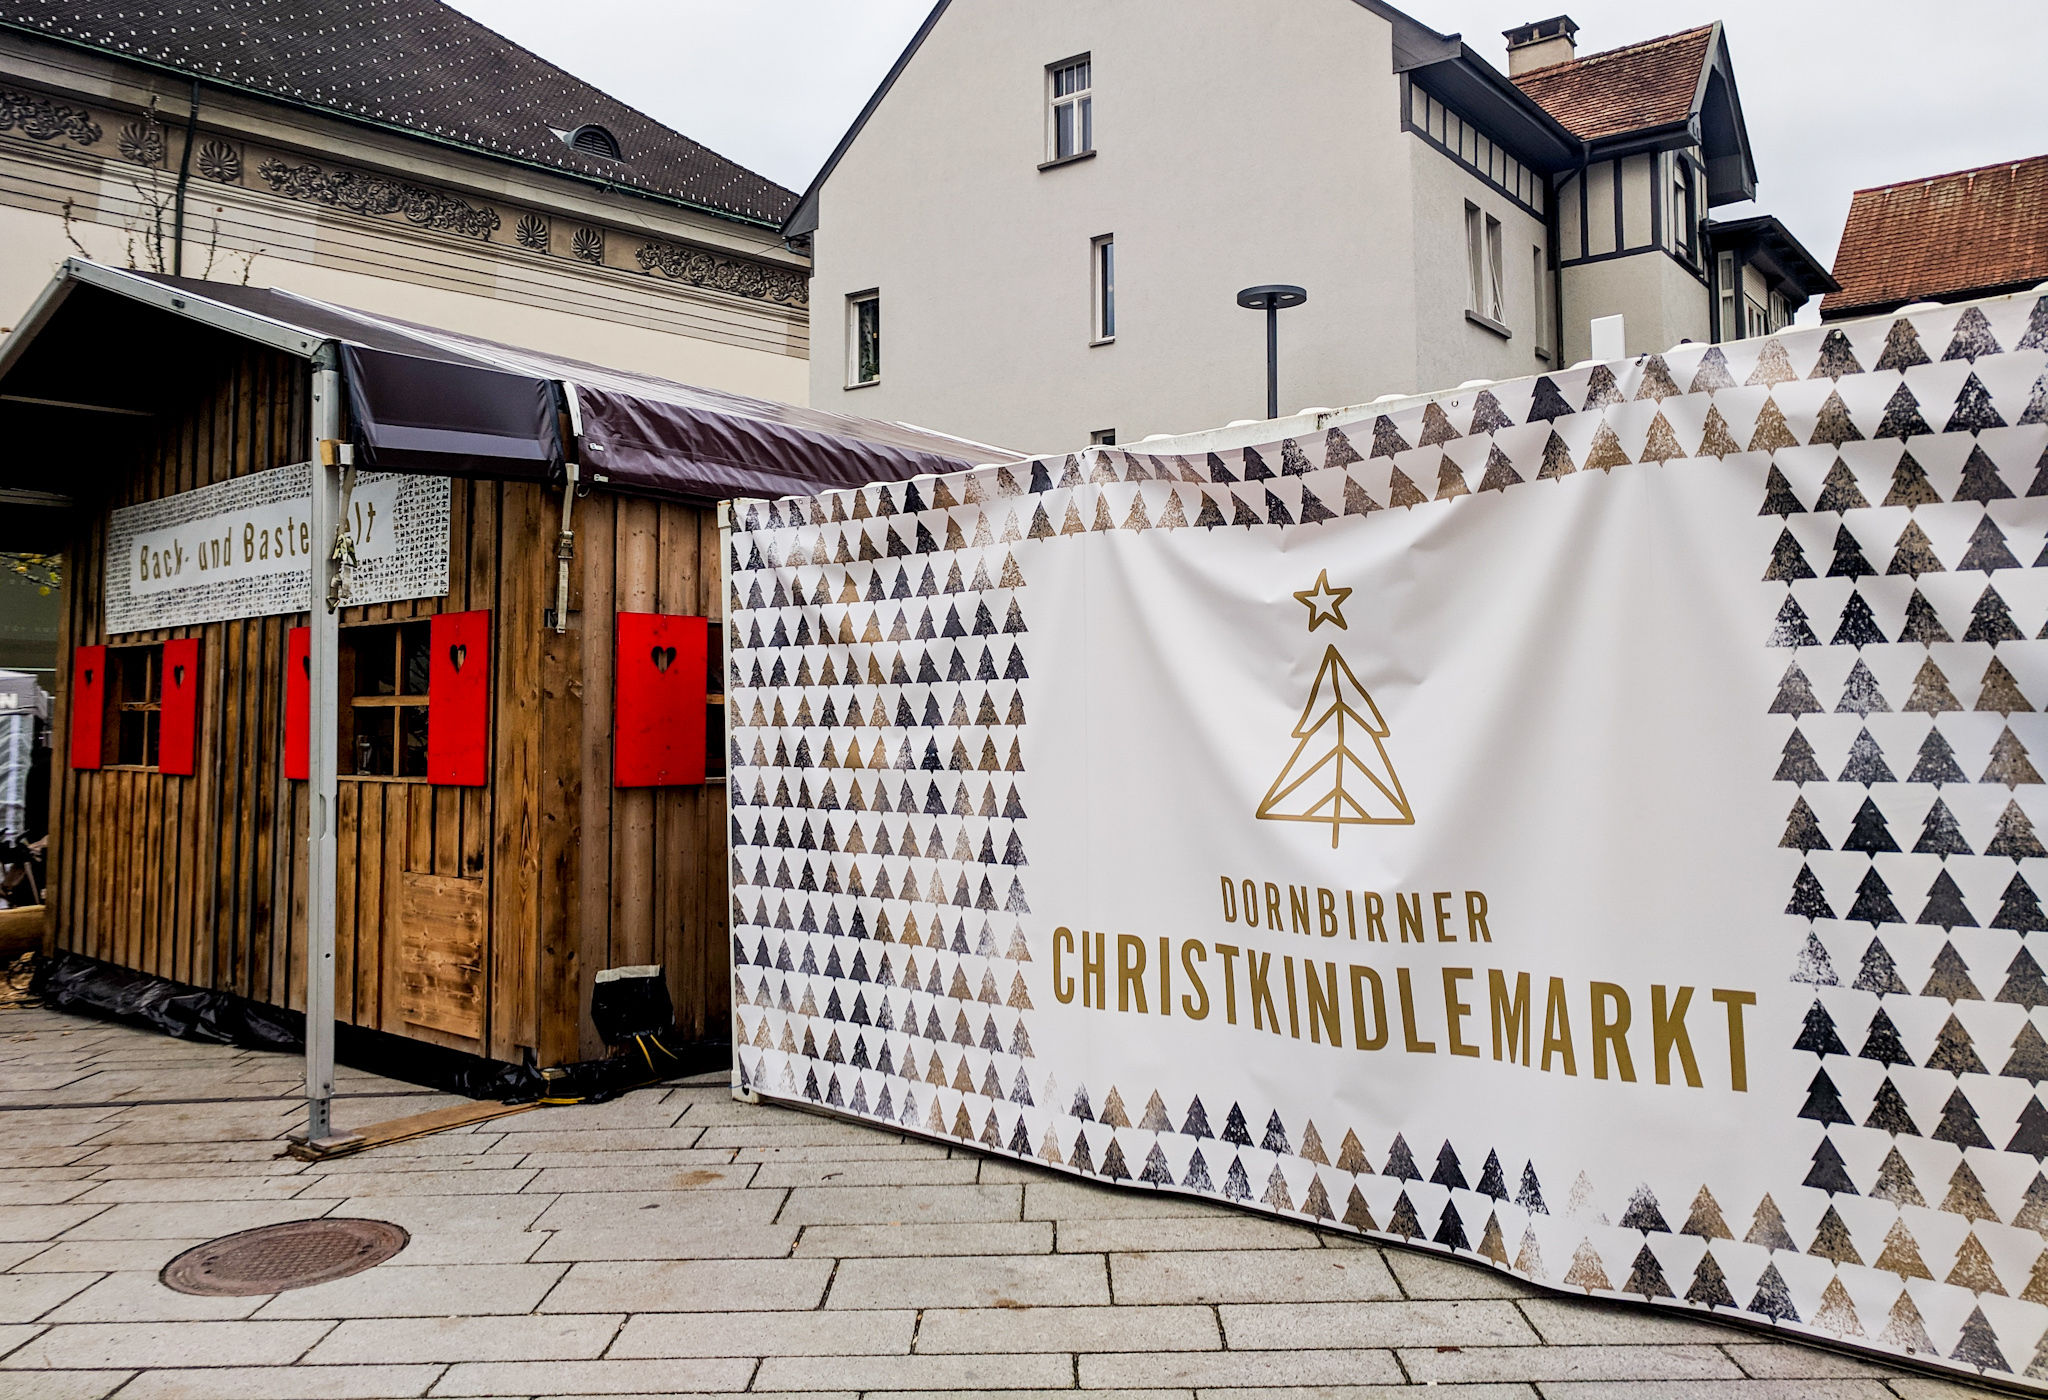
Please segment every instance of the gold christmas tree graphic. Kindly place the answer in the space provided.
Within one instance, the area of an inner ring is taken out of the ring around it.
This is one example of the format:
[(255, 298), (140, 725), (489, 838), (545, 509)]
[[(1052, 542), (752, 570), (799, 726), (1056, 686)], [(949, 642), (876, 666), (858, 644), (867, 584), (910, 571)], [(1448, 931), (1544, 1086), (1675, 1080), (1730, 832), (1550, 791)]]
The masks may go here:
[[(1414, 815), (1382, 742), (1391, 732), (1366, 689), (1351, 672), (1335, 644), (1327, 645), (1307, 702), (1293, 731), (1298, 744), (1256, 810), (1257, 819), (1326, 823), (1331, 828), (1331, 845), (1336, 848), (1345, 825), (1414, 824)], [(1297, 595), (1311, 611), (1311, 631), (1323, 620), (1345, 625), (1335, 606), (1320, 605), (1319, 598), (1350, 591), (1329, 589), (1326, 579), (1319, 579), (1317, 588)]]

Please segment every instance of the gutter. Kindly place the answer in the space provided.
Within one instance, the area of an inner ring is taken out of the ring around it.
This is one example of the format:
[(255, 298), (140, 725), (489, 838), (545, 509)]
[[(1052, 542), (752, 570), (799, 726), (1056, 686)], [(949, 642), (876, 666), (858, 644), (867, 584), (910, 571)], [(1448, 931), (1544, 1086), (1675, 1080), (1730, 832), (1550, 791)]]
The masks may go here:
[(779, 232), (784, 220), (742, 214), (602, 177), (548, 164), (334, 108), (327, 107), (155, 61), (0, 19), (0, 32), (10, 32), (41, 41), (92, 53), (116, 62), (189, 81), (203, 81), (222, 90), (398, 136), (594, 186), (606, 192), (623, 194), (757, 228)]

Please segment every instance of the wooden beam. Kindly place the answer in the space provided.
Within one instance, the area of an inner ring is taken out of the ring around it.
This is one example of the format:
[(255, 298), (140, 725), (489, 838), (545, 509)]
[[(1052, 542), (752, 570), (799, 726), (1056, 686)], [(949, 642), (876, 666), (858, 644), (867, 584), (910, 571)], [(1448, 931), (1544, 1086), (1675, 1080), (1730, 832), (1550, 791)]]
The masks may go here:
[(460, 1103), (425, 1113), (373, 1124), (347, 1133), (309, 1141), (293, 1139), (288, 1147), (289, 1156), (301, 1161), (330, 1160), (382, 1146), (528, 1111), (543, 1106), (537, 1102), (512, 1104), (490, 1101)]

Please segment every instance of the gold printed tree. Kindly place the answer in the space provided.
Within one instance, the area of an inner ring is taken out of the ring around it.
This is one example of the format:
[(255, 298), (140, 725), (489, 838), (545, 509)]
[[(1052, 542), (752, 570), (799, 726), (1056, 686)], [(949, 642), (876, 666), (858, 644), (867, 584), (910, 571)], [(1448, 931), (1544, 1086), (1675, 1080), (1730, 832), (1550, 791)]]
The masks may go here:
[[(1391, 731), (1366, 689), (1351, 672), (1335, 644), (1327, 645), (1307, 702), (1292, 733), (1298, 744), (1257, 808), (1257, 819), (1328, 823), (1334, 849), (1345, 825), (1414, 824), (1414, 815), (1382, 742)], [(1325, 620), (1346, 626), (1337, 609), (1348, 590), (1330, 590), (1325, 575), (1316, 588), (1297, 595), (1311, 610), (1310, 631)], [(1335, 597), (1335, 603), (1322, 605), (1322, 597)]]

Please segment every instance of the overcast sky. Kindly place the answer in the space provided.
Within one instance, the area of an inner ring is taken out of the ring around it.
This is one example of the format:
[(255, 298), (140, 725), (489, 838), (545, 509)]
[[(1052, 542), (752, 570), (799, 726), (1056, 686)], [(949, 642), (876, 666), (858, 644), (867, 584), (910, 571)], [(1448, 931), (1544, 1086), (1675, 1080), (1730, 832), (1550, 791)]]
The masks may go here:
[[(2039, 0), (1685, 0), (1575, 0), (1581, 52), (1600, 51), (1716, 19), (1724, 21), (1760, 176), (1758, 205), (1720, 210), (1720, 214), (1775, 213), (1824, 265), (1831, 263), (1853, 189), (2048, 152), (2048, 7)], [(458, 8), (698, 141), (796, 190), (803, 190), (928, 10), (930, 0), (575, 0), (453, 0)], [(1556, 0), (1411, 0), (1407, 12), (1442, 32), (1461, 32), (1474, 49), (1505, 71), (1504, 27), (1555, 13)], [(1313, 0), (1242, 0), (1246, 4), (1317, 3)]]

